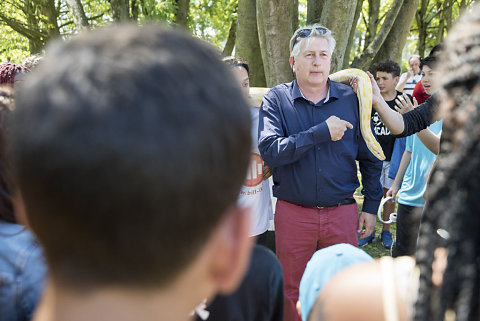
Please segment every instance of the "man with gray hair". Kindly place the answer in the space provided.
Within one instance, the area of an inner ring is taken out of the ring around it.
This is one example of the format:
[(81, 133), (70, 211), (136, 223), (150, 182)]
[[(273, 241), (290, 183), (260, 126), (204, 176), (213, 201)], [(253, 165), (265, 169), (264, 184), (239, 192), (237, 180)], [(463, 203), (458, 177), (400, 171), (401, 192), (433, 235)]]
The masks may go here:
[(395, 90), (411, 95), (413, 95), (413, 91), (416, 84), (421, 80), (422, 76), (420, 66), (420, 57), (421, 56), (417, 55), (410, 56), (408, 61), (409, 67), (408, 71), (402, 74), (398, 83)]
[[(266, 164), (273, 169), (273, 194), (278, 198), (275, 215), (276, 243), (277, 254), (283, 269), (285, 289), (285, 321), (300, 320), (295, 307), (298, 296), (298, 288), (305, 266), (316, 250), (340, 243), (348, 243), (357, 246), (357, 233), (363, 238), (373, 234), (377, 211), (382, 194), (380, 179), (382, 164), (367, 148), (360, 132), (360, 123), (357, 98), (350, 86), (337, 83), (328, 79), (335, 42), (330, 30), (319, 24), (297, 29), (290, 41), (290, 63), (297, 80), (275, 86), (264, 97), (259, 116), (259, 150)], [(362, 212), (359, 219), (357, 207), (353, 194), (359, 185), (356, 160), (360, 163), (364, 199)]]

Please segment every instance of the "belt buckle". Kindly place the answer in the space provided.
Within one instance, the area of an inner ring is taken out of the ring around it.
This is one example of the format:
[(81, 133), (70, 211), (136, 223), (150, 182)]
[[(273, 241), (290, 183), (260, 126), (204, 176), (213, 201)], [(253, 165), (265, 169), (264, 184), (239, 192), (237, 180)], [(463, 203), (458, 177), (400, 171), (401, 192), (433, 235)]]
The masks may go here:
[(335, 205), (320, 206), (316, 206), (317, 209), (323, 209), (333, 207), (337, 207), (340, 205), (338, 204), (333, 204)]

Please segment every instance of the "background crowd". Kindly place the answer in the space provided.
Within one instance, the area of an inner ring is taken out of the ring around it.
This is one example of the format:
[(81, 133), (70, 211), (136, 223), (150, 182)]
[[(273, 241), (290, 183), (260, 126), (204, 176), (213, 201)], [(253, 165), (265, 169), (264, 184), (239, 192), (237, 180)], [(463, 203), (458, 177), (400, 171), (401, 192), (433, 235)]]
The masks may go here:
[[(384, 161), (373, 156), (363, 136), (359, 99), (366, 84), (352, 76), (349, 85), (329, 80), (336, 39), (329, 29), (317, 24), (296, 29), (291, 38), (289, 64), (296, 77), (292, 82), (275, 85), (265, 93), (260, 109), (250, 100), (249, 63), (234, 57), (222, 58), (211, 46), (182, 32), (159, 26), (120, 25), (81, 34), (66, 42), (53, 42), (44, 58), (33, 55), (22, 64), (0, 63), (0, 280), (0, 320), (186, 320), (193, 317), (199, 320), (479, 320), (480, 228), (474, 199), (479, 189), (479, 102), (480, 4), (462, 16), (443, 44), (434, 48), (427, 57), (410, 56), (408, 71), (402, 75), (400, 66), (391, 59), (378, 63), (365, 79), (372, 88), (372, 113), (368, 123), (385, 154)], [(379, 212), (385, 221), (396, 211), (396, 236), (390, 232), (390, 224), (383, 224), (379, 239), (392, 255), (375, 260), (360, 248), (377, 240), (375, 226), (381, 197), (392, 197)], [(275, 225), (275, 253), (268, 249), (267, 234), (272, 217)], [(353, 194), (362, 185), (363, 204), (360, 211)]]

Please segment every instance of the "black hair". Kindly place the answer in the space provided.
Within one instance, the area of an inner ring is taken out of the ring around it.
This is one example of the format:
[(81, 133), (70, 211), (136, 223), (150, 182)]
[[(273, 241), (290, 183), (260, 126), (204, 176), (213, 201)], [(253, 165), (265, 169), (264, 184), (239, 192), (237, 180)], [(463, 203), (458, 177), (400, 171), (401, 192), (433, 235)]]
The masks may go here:
[[(453, 319), (459, 321), (480, 320), (480, 217), (478, 213), (478, 196), (480, 192), (480, 69), (479, 59), (480, 55), (480, 5), (476, 5), (471, 12), (461, 17), (447, 38), (439, 71), (442, 76), (443, 85), (439, 93), (441, 102), (440, 115), (444, 120), (443, 126), (441, 150), (437, 165), (432, 177), (428, 195), (429, 200), (421, 227), (416, 260), (420, 270), (420, 286), (414, 320), (445, 320), (447, 314), (455, 315)], [(432, 282), (432, 270), (433, 252), (438, 247), (445, 247), (448, 251), (448, 260), (441, 287), (436, 287)], [(444, 235), (445, 240), (438, 235)]]
[(47, 50), (47, 55), (35, 71), (19, 87), (14, 116), (11, 123), (11, 152), (16, 182), (22, 194), (30, 224), (44, 248), (52, 275), (59, 282), (74, 288), (108, 285), (157, 288), (173, 280), (195, 259), (213, 230), (231, 206), (235, 205), (248, 166), (251, 144), (250, 132), (251, 126), (249, 106), (228, 67), (221, 62), (219, 53), (208, 44), (179, 31), (157, 26), (116, 25), (81, 34), (66, 43), (57, 42)]
[(422, 58), (420, 64), (420, 69), (422, 70), (424, 66), (427, 66), (432, 69), (435, 69), (437, 65), (437, 60), (438, 60), (437, 56), (427, 56), (429, 57)]
[(431, 50), (429, 54), (429, 56), (437, 56), (442, 52), (444, 48), (443, 49), (443, 44), (440, 43), (440, 44), (435, 45)]
[(244, 61), (238, 58), (231, 56), (229, 56), (222, 59), (223, 61), (224, 62), (234, 67), (242, 67), (246, 70), (248, 75), (250, 74), (248, 64)]
[(374, 64), (374, 68), (376, 72), (384, 72), (392, 74), (392, 77), (395, 77), (400, 76), (401, 69), (399, 65), (395, 62), (391, 60), (388, 60)]

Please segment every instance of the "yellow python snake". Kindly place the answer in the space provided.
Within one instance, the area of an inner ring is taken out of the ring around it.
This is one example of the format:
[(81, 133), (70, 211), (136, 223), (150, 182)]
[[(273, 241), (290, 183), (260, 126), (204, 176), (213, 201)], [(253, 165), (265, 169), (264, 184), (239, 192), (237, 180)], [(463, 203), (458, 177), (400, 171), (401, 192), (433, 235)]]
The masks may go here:
[[(368, 148), (372, 153), (375, 156), (380, 160), (384, 160), (385, 156), (380, 145), (373, 135), (371, 127), (372, 93), (372, 89), (370, 80), (367, 74), (363, 70), (351, 68), (339, 71), (330, 75), (329, 76), (330, 80), (346, 84), (349, 84), (350, 78), (358, 77), (357, 96), (359, 103), (359, 107), (360, 125), (361, 133)], [(263, 96), (270, 88), (250, 87), (250, 94), (251, 100), (254, 106), (259, 107), (261, 106)]]

